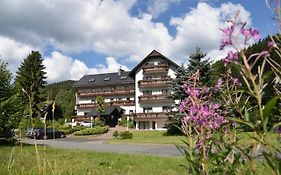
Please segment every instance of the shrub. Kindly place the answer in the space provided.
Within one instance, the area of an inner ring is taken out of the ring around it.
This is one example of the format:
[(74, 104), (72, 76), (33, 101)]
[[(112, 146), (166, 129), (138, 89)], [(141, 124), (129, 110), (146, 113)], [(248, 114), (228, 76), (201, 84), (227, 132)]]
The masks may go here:
[[(127, 127), (127, 117), (123, 116), (121, 119), (120, 123), (119, 124), (120, 126)], [(131, 118), (129, 118), (128, 125), (129, 128), (135, 128), (133, 121)]]
[(93, 126), (96, 127), (104, 127), (105, 126), (105, 122), (102, 120), (98, 118), (94, 120), (96, 121), (93, 122)]
[(74, 132), (74, 135), (80, 136), (83, 135), (95, 135), (102, 134), (108, 132), (109, 128), (107, 126), (105, 127), (99, 127), (89, 128), (79, 131)]
[(133, 138), (133, 134), (128, 131), (123, 131), (125, 132), (120, 132), (119, 136), (120, 136), (121, 139), (132, 139)]
[(82, 126), (77, 126), (73, 127), (69, 125), (65, 126), (62, 126), (58, 128), (58, 129), (66, 134), (66, 135), (71, 134), (75, 132), (80, 131), (86, 129), (86, 127)]
[(118, 131), (115, 131), (112, 136), (116, 138), (118, 137), (119, 133)]

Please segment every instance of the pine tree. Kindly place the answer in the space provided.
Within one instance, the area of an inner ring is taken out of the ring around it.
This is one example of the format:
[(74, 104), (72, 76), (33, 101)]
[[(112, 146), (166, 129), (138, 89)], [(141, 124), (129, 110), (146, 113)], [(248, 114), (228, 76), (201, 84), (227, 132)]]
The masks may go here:
[(46, 82), (45, 79), (45, 75), (46, 73), (44, 71), (45, 67), (44, 67), (42, 62), (43, 60), (39, 51), (32, 51), (23, 61), (20, 66), (17, 72), (16, 81), (19, 85), (20, 86), (23, 93), (25, 103), (28, 108), (29, 114), (29, 116), (34, 117), (39, 115), (39, 109), (38, 105), (43, 99), (41, 95), (45, 86)]
[(183, 85), (185, 81), (186, 81), (188, 76), (187, 74), (187, 70), (184, 66), (183, 64), (182, 66), (178, 68), (178, 72), (176, 73), (176, 77), (173, 81), (173, 83), (172, 90), (173, 94), (172, 98), (175, 100), (183, 100), (186, 96), (185, 92), (184, 94)]
[(13, 139), (14, 134), (11, 129), (17, 128), (16, 127), (19, 121), (19, 117), (18, 117), (20, 110), (20, 105), (19, 107), (20, 101), (19, 103), (15, 97), (16, 97), (13, 92), (13, 88), (11, 84), (11, 82), (12, 76), (10, 72), (7, 68), (7, 64), (3, 62), (0, 59), (0, 145), (3, 144), (11, 143), (11, 141), (15, 141)]
[(203, 52), (200, 47), (196, 47), (195, 52), (190, 54), (189, 58), (189, 64), (187, 68), (187, 72), (188, 76), (189, 76), (193, 75), (198, 69), (200, 72), (200, 81), (201, 81), (203, 85), (207, 85), (207, 87), (210, 83), (210, 79), (211, 65), (209, 59), (202, 60), (206, 57), (207, 53)]

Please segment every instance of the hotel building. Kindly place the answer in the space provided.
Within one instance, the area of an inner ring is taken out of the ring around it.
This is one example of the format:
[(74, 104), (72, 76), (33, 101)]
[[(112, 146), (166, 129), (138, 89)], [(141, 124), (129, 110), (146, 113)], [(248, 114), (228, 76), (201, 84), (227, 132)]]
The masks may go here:
[(120, 69), (114, 73), (87, 75), (83, 76), (74, 86), (76, 90), (76, 104), (77, 116), (72, 119), (79, 122), (79, 118), (87, 119), (94, 109), (96, 112), (97, 104), (96, 97), (101, 96), (104, 98), (105, 108), (110, 107), (118, 107), (122, 115), (128, 116), (134, 119), (136, 129), (162, 130), (167, 119), (167, 114), (174, 106), (174, 102), (171, 98), (171, 93), (172, 79), (176, 78), (175, 74), (179, 66), (175, 63), (157, 51), (154, 50), (146, 57), (131, 71), (124, 71)]

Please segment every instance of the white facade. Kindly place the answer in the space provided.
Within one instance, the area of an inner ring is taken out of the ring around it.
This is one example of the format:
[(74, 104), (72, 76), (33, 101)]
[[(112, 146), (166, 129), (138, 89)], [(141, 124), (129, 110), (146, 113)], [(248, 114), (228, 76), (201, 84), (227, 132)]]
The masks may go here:
[[(175, 102), (168, 97), (171, 93), (172, 79), (176, 78), (176, 74), (178, 66), (173, 62), (162, 55), (158, 51), (153, 51), (138, 65), (127, 75), (130, 76), (134, 79), (132, 83), (128, 84), (116, 85), (113, 83), (102, 87), (82, 88), (77, 90), (76, 99), (77, 116), (82, 116), (89, 112), (95, 108), (96, 100), (97, 95), (93, 94), (97, 92), (102, 92), (105, 94), (98, 95), (104, 97), (105, 104), (119, 106), (125, 110), (123, 114), (133, 117), (136, 125), (136, 129), (164, 130), (164, 125), (168, 116), (164, 115), (173, 108)], [(119, 93), (113, 93), (117, 92), (129, 86), (130, 91)]]

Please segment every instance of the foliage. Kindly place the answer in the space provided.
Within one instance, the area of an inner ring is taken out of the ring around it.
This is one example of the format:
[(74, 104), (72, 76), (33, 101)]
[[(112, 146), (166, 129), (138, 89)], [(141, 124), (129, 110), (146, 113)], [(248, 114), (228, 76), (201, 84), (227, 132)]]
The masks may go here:
[[(229, 104), (234, 107), (235, 111), (241, 115), (241, 119), (233, 118), (231, 119), (241, 125), (247, 126), (253, 130), (254, 134), (253, 138), (254, 142), (250, 146), (250, 151), (245, 154), (250, 157), (251, 169), (252, 174), (256, 172), (257, 153), (260, 147), (266, 150), (262, 152), (267, 164), (275, 174), (280, 174), (281, 170), (278, 165), (281, 161), (277, 156), (280, 150), (273, 145), (271, 141), (267, 139), (269, 126), (269, 119), (273, 113), (273, 110), (281, 97), (280, 88), (281, 67), (280, 62), (281, 55), (280, 44), (276, 41), (280, 40), (280, 35), (275, 38), (271, 37), (271, 39), (263, 49), (263, 50), (256, 53), (246, 53), (245, 50), (236, 50), (236, 52), (229, 52), (227, 57), (224, 60), (226, 67), (229, 62), (235, 62), (240, 68), (240, 73), (243, 78), (243, 82), (246, 84), (247, 88), (242, 91), (233, 91), (229, 89), (226, 82), (226, 89), (228, 92), (224, 97), (226, 104)], [(243, 46), (248, 44), (249, 40), (258, 38), (259, 34), (257, 30), (245, 27), (245, 25), (239, 26), (241, 24), (236, 21), (237, 17), (231, 22), (231, 27), (221, 30), (225, 33), (225, 37), (222, 42), (222, 49), (227, 46), (231, 46), (236, 49), (242, 44), (233, 42), (242, 36), (244, 40)], [(251, 104), (250, 108), (245, 105), (241, 107), (238, 105), (234, 106), (240, 99), (242, 95), (247, 95), (248, 97), (244, 103), (247, 104)], [(271, 95), (268, 97), (265, 96), (265, 88), (270, 84), (273, 86)], [(279, 61), (273, 60), (271, 52), (272, 50), (280, 56), (276, 57)], [(239, 27), (240, 32), (236, 36), (234, 29)], [(273, 77), (269, 82), (265, 81), (269, 78), (269, 75)], [(238, 56), (242, 57), (239, 63)], [(272, 165), (272, 162), (276, 162), (276, 165)], [(274, 126), (271, 130), (274, 130)]]
[(204, 85), (209, 85), (210, 77), (210, 73), (211, 67), (209, 59), (202, 60), (206, 57), (207, 53), (205, 53), (200, 49), (202, 48), (196, 47), (196, 48), (193, 54), (192, 52), (189, 57), (190, 57), (189, 62), (189, 66), (188, 64), (187, 70), (188, 76), (190, 76), (194, 74), (199, 70), (199, 71), (201, 82)]
[[(210, 77), (211, 67), (209, 59), (203, 59), (206, 57), (206, 53), (205, 53), (198, 47), (196, 47), (195, 52), (190, 54), (189, 59), (189, 63), (187, 67), (186, 68), (182, 65), (178, 70), (176, 74), (176, 78), (177, 79), (173, 80), (173, 85), (172, 89), (173, 93), (172, 98), (175, 100), (183, 100), (189, 96), (184, 92), (184, 90), (183, 85), (188, 81), (189, 81), (188, 77), (192, 76), (198, 69), (201, 79), (201, 83), (205, 85), (209, 85), (211, 80)], [(165, 126), (167, 129), (167, 135), (173, 135), (178, 134), (179, 136), (182, 132), (178, 129), (182, 127), (181, 123), (182, 115), (178, 112), (174, 112), (173, 115), (175, 116), (169, 116)]]
[[(69, 119), (73, 114), (73, 112), (75, 104), (75, 94), (73, 86), (76, 81), (68, 80), (69, 81), (64, 81), (56, 83), (53, 83), (46, 86), (47, 100), (47, 102), (55, 100), (56, 102), (56, 110), (57, 108), (60, 112), (59, 116)], [(54, 115), (57, 116), (59, 115)]]
[(7, 68), (7, 64), (3, 62), (0, 59), (0, 144), (6, 144), (14, 141), (13, 138), (14, 134), (13, 129), (15, 129), (19, 122), (19, 117), (17, 116), (19, 113), (17, 108), (20, 103), (18, 103), (18, 101), (16, 97), (17, 94), (13, 92), (11, 81), (12, 76), (11, 75)]
[[(122, 115), (120, 123), (118, 124), (123, 127), (127, 127), (127, 117), (123, 116)], [(135, 128), (133, 120), (130, 118), (129, 117), (128, 123), (128, 127), (131, 128)]]
[[(54, 120), (58, 120), (63, 118), (63, 112), (59, 105), (56, 103), (55, 102), (54, 109), (53, 108), (53, 101), (49, 101), (49, 103), (45, 103), (44, 107), (43, 108), (43, 112), (42, 116), (43, 115), (46, 113), (47, 113), (46, 118), (48, 120), (52, 120), (53, 118), (53, 113), (54, 115)], [(53, 112), (54, 110), (54, 114)]]
[(115, 131), (114, 132), (112, 136), (116, 138), (119, 136), (119, 132), (117, 130)]
[(187, 69), (183, 66), (185, 65), (180, 65), (182, 66), (178, 68), (178, 70), (175, 75), (177, 77), (171, 82), (173, 83), (172, 90), (173, 94), (172, 98), (175, 100), (181, 100), (185, 98), (186, 96), (186, 95), (183, 90), (183, 87), (182, 87), (185, 81), (187, 80), (187, 75), (188, 77)]
[(182, 131), (181, 130), (182, 124), (183, 114), (178, 112), (171, 112), (173, 113), (169, 114), (168, 118), (165, 124), (165, 128), (167, 128), (167, 130), (165, 134), (166, 135), (183, 135)]
[(74, 135), (80, 136), (85, 135), (95, 135), (102, 134), (108, 132), (109, 128), (107, 126), (103, 127), (102, 127), (96, 126), (98, 127), (84, 129), (84, 130), (74, 132)]
[[(276, 156), (281, 153), (268, 138), (269, 119), (281, 95), (279, 87), (280, 83), (281, 71), (280, 61), (276, 61), (271, 58), (270, 50), (274, 50), (279, 55), (278, 60), (281, 55), (280, 45), (272, 39), (263, 50), (256, 53), (246, 53), (244, 48), (252, 41), (259, 39), (259, 32), (255, 29), (249, 28), (243, 23), (237, 21), (239, 13), (238, 12), (234, 19), (229, 21), (230, 25), (227, 28), (221, 29), (224, 35), (221, 41), (220, 50), (230, 46), (234, 49), (229, 51), (227, 57), (222, 61), (227, 70), (225, 75), (217, 80), (217, 84), (214, 86), (213, 91), (220, 91), (219, 96), (224, 105), (222, 109), (220, 104), (212, 103), (212, 100), (216, 100), (214, 93), (210, 93), (210, 89), (199, 87), (196, 82), (200, 77), (198, 73), (194, 77), (192, 83), (187, 83), (184, 86), (185, 92), (189, 95), (186, 99), (181, 101), (179, 108), (186, 115), (183, 119), (183, 131), (187, 138), (184, 142), (185, 145), (179, 147), (188, 162), (187, 169), (193, 174), (212, 174), (216, 173), (221, 174), (229, 173), (230, 174), (241, 173), (246, 162), (251, 163), (247, 171), (252, 174), (256, 174), (257, 169), (256, 164), (260, 147), (263, 147), (262, 155), (264, 156), (266, 165), (276, 174), (281, 174), (280, 168), (281, 162), (280, 157)], [(236, 128), (231, 132), (224, 126), (228, 123), (224, 116), (227, 116), (233, 126), (240, 125), (249, 127), (253, 131), (252, 142), (247, 147), (237, 144)], [(235, 76), (228, 64), (236, 64), (243, 81), (243, 84)], [(274, 91), (268, 100), (265, 97), (265, 89), (271, 82)], [(269, 75), (273, 77), (270, 83), (267, 82)], [(240, 88), (244, 84), (247, 88)], [(218, 134), (214, 135), (215, 131)]]
[(42, 100), (43, 102), (42, 92), (44, 87), (46, 83), (45, 80), (45, 76), (46, 72), (44, 72), (45, 67), (44, 67), (42, 62), (43, 60), (39, 51), (32, 51), (23, 61), (20, 66), (17, 72), (16, 80), (15, 80), (19, 85), (20, 87), (23, 92), (25, 103), (29, 112), (29, 116), (32, 117), (39, 116), (40, 109), (39, 109), (38, 105)]
[(81, 131), (87, 128), (83, 126), (75, 126), (73, 127), (69, 125), (65, 125), (67, 126), (61, 126), (57, 128), (57, 129), (61, 131), (65, 134), (68, 135), (78, 131)]
[(97, 111), (100, 113), (104, 113), (105, 111), (105, 105), (104, 98), (102, 96), (98, 96), (96, 97), (97, 105)]
[(97, 127), (104, 127), (105, 125), (105, 121), (103, 119), (97, 118), (93, 121), (93, 126), (95, 127), (99, 126)]
[(132, 133), (128, 131), (123, 131), (125, 132), (120, 132), (119, 134), (119, 138), (122, 139), (132, 139), (133, 137), (133, 133)]

